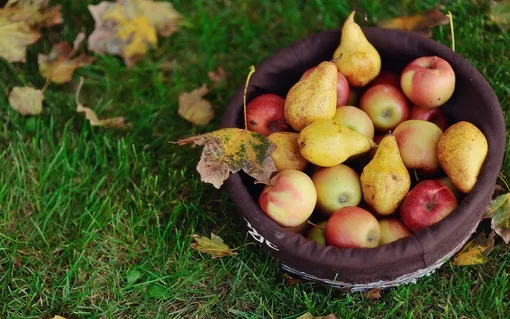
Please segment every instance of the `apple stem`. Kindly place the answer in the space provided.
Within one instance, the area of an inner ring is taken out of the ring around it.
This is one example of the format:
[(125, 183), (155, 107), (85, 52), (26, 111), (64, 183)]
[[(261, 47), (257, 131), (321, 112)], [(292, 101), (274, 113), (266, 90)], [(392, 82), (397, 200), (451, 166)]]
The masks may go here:
[(323, 231), (324, 231), (326, 230), (322, 227), (308, 220), (307, 223), (314, 227), (315, 227)]
[(247, 77), (244, 92), (244, 101), (243, 105), (244, 109), (244, 118), (245, 130), (247, 130), (247, 123), (246, 108), (247, 110), (246, 104), (247, 92), (249, 81), (252, 75), (255, 71), (255, 67), (253, 66), (254, 65), (250, 66), (250, 71)]
[(455, 51), (455, 38), (454, 33), (453, 18), (452, 14), (449, 10), (447, 16), (449, 19), (450, 24), (450, 28), (452, 39), (452, 50)]
[(434, 56), (430, 62), (429, 66), (427, 67), (430, 68), (432, 67), (432, 63), (434, 62), (437, 57), (438, 56)]
[(366, 12), (358, 8), (354, 8), (354, 11), (361, 13), (364, 15), (364, 21), (367, 22), (368, 20), (368, 16)]
[(437, 197), (437, 193), (434, 193), (433, 199), (432, 200), (427, 206), (427, 207), (429, 210), (433, 208), (435, 206)]
[(415, 177), (417, 182), (421, 181), (420, 180), (420, 178), (419, 177), (416, 169), (413, 170), (414, 174)]

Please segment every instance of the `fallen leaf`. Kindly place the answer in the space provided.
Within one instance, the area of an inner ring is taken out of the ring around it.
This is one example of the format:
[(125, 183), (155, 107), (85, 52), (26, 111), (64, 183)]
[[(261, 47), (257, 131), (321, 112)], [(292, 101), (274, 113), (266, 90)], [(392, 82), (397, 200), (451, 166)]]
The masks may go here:
[(217, 71), (212, 71), (208, 72), (208, 76), (210, 80), (216, 83), (220, 83), (225, 81), (226, 79), (226, 74), (224, 69), (222, 69), (224, 68), (220, 66), (215, 70)]
[(215, 111), (212, 106), (210, 102), (204, 99), (203, 96), (208, 93), (208, 88), (204, 83), (201, 87), (190, 92), (184, 92), (179, 95), (179, 103), (178, 114), (185, 119), (190, 122), (196, 125), (206, 125), (213, 119), (215, 115)]
[(169, 297), (169, 295), (168, 290), (164, 287), (160, 285), (155, 284), (148, 287), (147, 292), (150, 297), (158, 299), (165, 299), (165, 298)]
[(14, 87), (10, 93), (8, 98), (10, 106), (15, 110), (22, 115), (39, 115), (42, 111), (42, 103), (44, 99), (44, 96), (41, 90), (39, 90), (29, 87)]
[(2, 15), (2, 10), (4, 15), (8, 16), (10, 21), (17, 22), (24, 22), (31, 27), (49, 27), (63, 23), (61, 12), (61, 5), (50, 7), (49, 4), (50, 0), (9, 0), (4, 8), (0, 10), (0, 15)]
[(296, 278), (285, 272), (283, 275), (283, 277), (287, 285), (291, 286), (292, 285), (296, 285), (301, 283), (305, 281), (299, 278)]
[(482, 264), (486, 262), (487, 256), (494, 247), (494, 239), (495, 233), (491, 232), (487, 238), (483, 232), (469, 242), (457, 253), (452, 262), (453, 265), (458, 266), (466, 266), (471, 265)]
[(91, 109), (82, 105), (79, 100), (79, 96), (83, 85), (83, 78), (80, 78), (80, 82), (75, 95), (75, 99), (77, 106), (76, 112), (80, 112), (85, 113), (86, 118), (87, 118), (92, 126), (102, 126), (108, 128), (113, 128), (126, 129), (127, 127), (124, 117), (117, 117), (106, 119), (99, 119), (96, 113)]
[(337, 319), (337, 318), (334, 314), (330, 314), (326, 316), (319, 316), (317, 317), (312, 315), (312, 313), (308, 312), (304, 314), (297, 318), (295, 319)]
[(94, 57), (90, 57), (83, 53), (76, 57), (73, 57), (79, 48), (80, 43), (84, 40), (84, 34), (80, 33), (74, 43), (74, 48), (71, 48), (70, 43), (66, 42), (61, 42), (53, 46), (49, 54), (50, 55), (38, 54), (39, 70), (43, 77), (48, 78), (53, 82), (59, 84), (70, 82), (74, 71), (78, 68), (89, 65), (94, 61)]
[(2, 15), (0, 10), (0, 56), (10, 62), (25, 62), (26, 51), (26, 47), (38, 41), (40, 37), (40, 32), (33, 30), (24, 22), (14, 22), (8, 19), (6, 16)]
[(382, 28), (391, 29), (397, 29), (404, 30), (410, 32), (415, 32), (424, 36), (428, 37), (432, 37), (431, 28), (441, 25), (445, 25), (449, 23), (449, 18), (439, 10), (443, 7), (436, 7), (422, 13), (413, 15), (399, 17), (386, 20), (380, 22), (377, 26)]
[(67, 318), (57, 315), (52, 318), (53, 319), (65, 319)]
[(491, 202), (488, 210), (484, 216), (484, 218), (491, 218), (491, 226), (495, 231), (498, 235), (502, 237), (506, 244), (510, 244), (510, 193), (505, 193), (507, 194), (500, 195), (493, 200)]
[(126, 277), (128, 285), (131, 285), (135, 283), (141, 276), (141, 272), (137, 271), (139, 270), (132, 269), (127, 273)]
[(202, 253), (210, 254), (214, 258), (222, 257), (227, 256), (236, 255), (237, 253), (230, 249), (228, 245), (224, 243), (223, 239), (215, 234), (211, 233), (211, 238), (209, 238), (195, 234), (190, 236), (195, 239), (195, 243), (191, 244), (192, 248)]
[(501, 0), (503, 1), (493, 2), (491, 5), (490, 9), (490, 13), (489, 15), (492, 20), (501, 27), (508, 28), (510, 25), (510, 0)]
[(225, 180), (229, 177), (229, 173), (235, 173), (242, 170), (258, 182), (267, 184), (272, 174), (276, 169), (273, 159), (270, 155), (276, 146), (263, 135), (255, 132), (238, 128), (226, 128), (180, 140), (176, 142), (179, 146), (191, 143), (204, 146), (197, 169), (201, 176), (202, 181), (213, 184), (218, 190)]
[(381, 293), (381, 289), (379, 288), (376, 288), (369, 290), (363, 293), (364, 297), (370, 300), (379, 299), (382, 297)]
[(95, 21), (95, 30), (90, 36), (88, 41), (90, 50), (94, 52), (103, 54), (107, 53), (121, 56), (128, 67), (132, 67), (147, 53), (149, 49), (156, 48), (158, 44), (157, 34), (164, 36), (168, 36), (177, 30), (179, 24), (182, 18), (180, 14), (174, 9), (171, 3), (163, 2), (154, 2), (150, 0), (118, 0), (116, 3), (104, 1), (96, 5), (89, 5), (88, 8)]

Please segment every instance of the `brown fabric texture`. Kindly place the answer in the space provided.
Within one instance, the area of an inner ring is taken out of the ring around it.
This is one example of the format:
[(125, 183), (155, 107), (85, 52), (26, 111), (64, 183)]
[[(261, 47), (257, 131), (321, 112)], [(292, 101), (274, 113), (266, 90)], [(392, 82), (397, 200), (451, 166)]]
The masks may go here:
[[(471, 230), (480, 220), (490, 200), (503, 159), (505, 146), (505, 128), (502, 111), (496, 96), (485, 79), (470, 63), (447, 47), (434, 41), (408, 32), (370, 27), (363, 27), (364, 34), (379, 52), (383, 60), (383, 67), (401, 71), (406, 64), (421, 56), (436, 55), (445, 59), (451, 64), (456, 74), (456, 91), (444, 109), (453, 122), (463, 120), (471, 122), (479, 128), (488, 139), (489, 152), (474, 189), (459, 204), (458, 208), (443, 221), (402, 240), (373, 249), (338, 249), (334, 247), (322, 247), (298, 234), (287, 232), (264, 215), (256, 202), (263, 186), (254, 184), (252, 179), (241, 173), (231, 175), (225, 184), (230, 197), (238, 207), (240, 216), (248, 221), (253, 229), (249, 229), (263, 248), (285, 265), (321, 278), (352, 283), (368, 283), (383, 280), (392, 280), (404, 275), (430, 266), (449, 253), (464, 239), (470, 235)], [(340, 30), (332, 30), (311, 36), (279, 51), (258, 65), (251, 79), (247, 94), (247, 102), (264, 93), (273, 93), (285, 97), (292, 85), (296, 83), (305, 70), (325, 60), (330, 60), (340, 40)], [(243, 127), (243, 82), (230, 102), (222, 120), (222, 127)]]

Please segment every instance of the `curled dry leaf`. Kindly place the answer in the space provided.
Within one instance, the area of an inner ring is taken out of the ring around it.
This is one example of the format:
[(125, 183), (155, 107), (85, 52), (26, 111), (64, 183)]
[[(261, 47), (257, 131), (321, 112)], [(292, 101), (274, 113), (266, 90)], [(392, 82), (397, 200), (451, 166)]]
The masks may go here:
[(0, 10), (0, 56), (10, 62), (26, 62), (26, 47), (38, 41), (40, 37), (40, 33), (32, 29), (24, 22), (14, 22), (7, 18), (6, 16), (2, 15)]
[(276, 171), (276, 167), (270, 153), (277, 147), (261, 134), (247, 130), (236, 128), (225, 128), (212, 132), (183, 139), (176, 142), (179, 146), (192, 143), (199, 145), (204, 145), (200, 160), (197, 166), (197, 171), (201, 174), (201, 181), (213, 184), (218, 190), (231, 173), (235, 173), (242, 170), (257, 181), (263, 183), (268, 183), (272, 173)]
[(61, 5), (50, 7), (49, 4), (50, 0), (9, 0), (4, 8), (0, 10), (3, 10), (5, 15), (9, 17), (10, 20), (14, 22), (24, 22), (31, 27), (49, 27), (63, 23), (61, 12)]
[(238, 254), (234, 250), (230, 249), (228, 245), (224, 243), (223, 239), (215, 234), (211, 233), (211, 238), (209, 238), (195, 234), (190, 236), (196, 241), (190, 246), (194, 249), (202, 253), (210, 254), (214, 258), (228, 256)]
[(491, 227), (498, 235), (502, 237), (506, 244), (510, 244), (510, 193), (506, 193), (497, 197), (491, 202), (488, 210), (484, 216), (486, 218), (491, 218)]
[(57, 315), (56, 315), (51, 319), (65, 319), (67, 318)]
[(8, 98), (10, 106), (19, 113), (23, 115), (39, 115), (42, 111), (42, 103), (44, 99), (44, 96), (41, 90), (39, 90), (29, 87), (14, 87), (10, 93)]
[(381, 293), (381, 289), (379, 288), (376, 288), (369, 290), (363, 293), (364, 297), (370, 300), (379, 299), (382, 297)]
[(486, 262), (487, 256), (494, 247), (494, 239), (495, 233), (491, 232), (487, 238), (483, 232), (466, 244), (454, 258), (452, 264), (456, 266), (466, 266), (471, 265), (482, 264)]
[(393, 29), (398, 29), (417, 33), (427, 37), (432, 37), (431, 28), (441, 25), (445, 25), (449, 23), (449, 18), (439, 10), (443, 7), (436, 7), (422, 13), (413, 15), (399, 17), (386, 20), (380, 22), (377, 26), (382, 28)]
[(79, 96), (83, 85), (83, 78), (80, 78), (80, 82), (77, 90), (75, 96), (77, 107), (76, 112), (85, 113), (86, 118), (87, 118), (92, 126), (102, 126), (108, 128), (113, 128), (126, 129), (127, 127), (124, 117), (117, 117), (105, 119), (100, 119), (95, 112), (91, 109), (87, 107), (83, 106), (79, 100)]
[(219, 66), (216, 70), (217, 71), (212, 71), (208, 72), (208, 76), (210, 80), (216, 83), (220, 83), (225, 81), (226, 79), (226, 75), (225, 71), (223, 67)]
[(501, 27), (504, 28), (509, 28), (510, 24), (510, 0), (503, 0), (501, 1), (494, 2), (491, 4), (490, 11), (490, 18), (497, 24)]
[(85, 34), (80, 33), (74, 42), (74, 46), (72, 49), (68, 42), (61, 42), (53, 46), (49, 55), (40, 54), (38, 55), (39, 69), (41, 75), (55, 83), (60, 84), (72, 81), (72, 76), (75, 70), (78, 68), (89, 65), (94, 61), (94, 57), (90, 57), (83, 53), (76, 57), (73, 57), (78, 50), (81, 43), (85, 39)]
[(104, 1), (96, 5), (89, 5), (88, 7), (95, 21), (95, 29), (89, 38), (88, 42), (90, 50), (99, 53), (107, 53), (121, 56), (128, 67), (132, 67), (147, 53), (149, 49), (157, 47), (158, 43), (157, 34), (164, 36), (168, 36), (176, 31), (182, 19), (181, 15), (174, 9), (171, 3), (165, 2), (154, 2), (150, 0), (118, 0), (116, 3)]
[(206, 125), (213, 119), (215, 115), (215, 111), (212, 106), (210, 102), (204, 99), (203, 96), (208, 93), (208, 88), (204, 83), (200, 88), (196, 89), (191, 92), (184, 92), (179, 95), (179, 103), (178, 114), (185, 119), (192, 123), (196, 125)]
[(337, 319), (337, 318), (334, 314), (330, 314), (326, 316), (317, 316), (317, 317), (312, 315), (312, 313), (308, 312), (302, 315), (295, 319)]

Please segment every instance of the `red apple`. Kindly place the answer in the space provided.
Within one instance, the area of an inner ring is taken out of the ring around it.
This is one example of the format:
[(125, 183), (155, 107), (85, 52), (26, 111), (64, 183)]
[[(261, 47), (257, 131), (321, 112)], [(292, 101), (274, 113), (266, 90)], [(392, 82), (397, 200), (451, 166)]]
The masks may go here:
[(431, 122), (435, 124), (444, 132), (448, 126), (447, 118), (442, 108), (423, 108), (415, 105), (411, 107), (409, 118), (410, 119), (423, 120)]
[[(342, 73), (338, 72), (337, 79), (337, 107), (343, 106), (346, 105), (350, 95), (350, 87), (348, 82), (344, 75)], [(317, 67), (312, 67), (305, 71), (302, 75), (300, 80), (305, 78)]]
[(280, 96), (273, 94), (262, 94), (249, 102), (246, 107), (246, 115), (248, 127), (248, 130), (256, 132), (268, 136), (273, 133), (288, 131), (289, 127), (285, 120), (284, 109), (285, 100)]
[(455, 210), (458, 204), (455, 196), (449, 188), (437, 180), (426, 180), (419, 183), (407, 194), (402, 203), (400, 209), (400, 215), (403, 222), (411, 231), (416, 232), (439, 222)]
[(380, 72), (378, 76), (372, 81), (370, 82), (369, 87), (372, 87), (379, 84), (386, 84), (391, 85), (399, 89), (400, 89), (400, 76), (397, 74), (389, 70), (385, 70)]
[(409, 113), (409, 108), (407, 100), (400, 90), (392, 85), (386, 84), (379, 84), (368, 89), (361, 98), (360, 103), (360, 107), (364, 112), (368, 114), (374, 124), (374, 126), (378, 131), (386, 132), (393, 129), (403, 121), (407, 120)]
[(298, 170), (289, 169), (283, 171), (272, 177), (268, 185), (265, 186), (258, 200), (261, 210), (270, 218), (282, 227), (295, 227), (305, 222), (312, 214), (316, 205), (317, 199), (317, 193), (313, 182), (309, 176)]
[(395, 218), (386, 218), (379, 221), (379, 223), (381, 230), (381, 236), (380, 240), (379, 245), (387, 244), (408, 236), (412, 234), (406, 227), (399, 219)]
[(445, 60), (437, 56), (425, 56), (414, 60), (406, 66), (402, 72), (400, 81), (402, 90), (406, 97), (413, 103), (421, 107), (428, 108), (433, 108), (440, 107), (450, 99), (455, 89), (456, 77), (454, 71), (449, 63)]
[(331, 245), (340, 248), (372, 248), (378, 246), (381, 233), (380, 227), (376, 218), (368, 211), (359, 207), (351, 207), (342, 208), (335, 212), (329, 219), (325, 228), (325, 241), (327, 245)]

